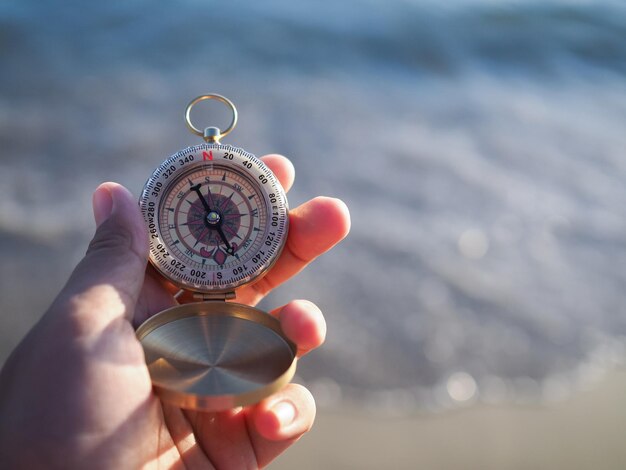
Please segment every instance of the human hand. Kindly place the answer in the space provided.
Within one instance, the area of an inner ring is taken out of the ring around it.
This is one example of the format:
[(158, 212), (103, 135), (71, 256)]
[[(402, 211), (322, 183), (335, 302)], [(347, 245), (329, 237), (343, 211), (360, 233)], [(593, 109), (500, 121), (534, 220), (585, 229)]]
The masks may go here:
[[(221, 412), (208, 413), (183, 410), (161, 402), (153, 393), (141, 346), (135, 337), (134, 328), (150, 316), (177, 303), (172, 296), (174, 288), (151, 269), (146, 270), (148, 247), (146, 229), (134, 197), (125, 188), (113, 183), (105, 183), (94, 192), (94, 214), (98, 227), (88, 251), (51, 307), (15, 350), (0, 373), (0, 468), (127, 468), (150, 467), (181, 468), (253, 468), (265, 466), (312, 426), (315, 414), (314, 399), (304, 387), (292, 384), (254, 406)], [(341, 201), (328, 198), (316, 198), (291, 211), (289, 236), (284, 251), (267, 276), (257, 283), (237, 290), (237, 302), (254, 305), (271, 290), (294, 275), (346, 236), (350, 224), (348, 210)], [(326, 328), (322, 314), (313, 303), (299, 300), (271, 312), (279, 318), (284, 332), (298, 347), (299, 357), (323, 343)], [(294, 178), (293, 167), (285, 157), (272, 155), (262, 158), (288, 191)]]

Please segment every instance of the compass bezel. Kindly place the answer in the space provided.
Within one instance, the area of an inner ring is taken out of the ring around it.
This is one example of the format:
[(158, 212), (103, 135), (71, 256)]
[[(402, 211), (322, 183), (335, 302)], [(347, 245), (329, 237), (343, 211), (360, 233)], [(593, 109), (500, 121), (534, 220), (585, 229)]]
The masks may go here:
[[(236, 288), (259, 281), (276, 262), (286, 243), (289, 222), (287, 198), (281, 184), (269, 168), (259, 159), (245, 150), (229, 145), (214, 143), (204, 143), (183, 149), (168, 158), (157, 168), (146, 182), (139, 201), (140, 208), (149, 232), (150, 252), (149, 260), (156, 270), (176, 286), (192, 292), (212, 294), (233, 292)], [(225, 167), (230, 171), (244, 175), (251, 181), (266, 207), (265, 224), (259, 232), (264, 248), (263, 255), (255, 256), (256, 262), (231, 261), (228, 268), (217, 269), (214, 264), (203, 269), (207, 274), (204, 279), (198, 279), (192, 273), (197, 274), (197, 268), (188, 266), (185, 260), (175, 254), (164, 237), (160, 221), (162, 205), (177, 182), (187, 174), (207, 168)], [(210, 279), (217, 277), (217, 273), (221, 273), (222, 279)]]

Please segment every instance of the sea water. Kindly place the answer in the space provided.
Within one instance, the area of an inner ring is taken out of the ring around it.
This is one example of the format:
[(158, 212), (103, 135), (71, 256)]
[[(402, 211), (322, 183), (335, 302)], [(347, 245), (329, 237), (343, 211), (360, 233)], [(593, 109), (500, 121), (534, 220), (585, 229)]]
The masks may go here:
[[(350, 208), (353, 224), (349, 238), (267, 299), (262, 306), (271, 309), (293, 298), (309, 298), (323, 308), (328, 324), (327, 344), (300, 362), (298, 378), (312, 389), (322, 407), (354, 402), (377, 410), (438, 409), (474, 402), (559, 401), (623, 361), (626, 329), (626, 224), (624, 213), (626, 170), (626, 9), (622, 1), (516, 1), (462, 0), (444, 2), (405, 0), (218, 2), (63, 2), (6, 0), (0, 4), (0, 248), (3, 259), (0, 269), (0, 351), (2, 360), (49, 303), (85, 249), (93, 230), (90, 209), (91, 192), (102, 180), (120, 181), (138, 195), (149, 173), (177, 149), (200, 142), (185, 129), (181, 114), (190, 99), (205, 92), (223, 93), (235, 102), (241, 115), (237, 129), (223, 141), (259, 154), (278, 152), (291, 157), (298, 174), (289, 198), (292, 208), (318, 194), (343, 198)], [(213, 108), (200, 118), (223, 128), (229, 117)]]

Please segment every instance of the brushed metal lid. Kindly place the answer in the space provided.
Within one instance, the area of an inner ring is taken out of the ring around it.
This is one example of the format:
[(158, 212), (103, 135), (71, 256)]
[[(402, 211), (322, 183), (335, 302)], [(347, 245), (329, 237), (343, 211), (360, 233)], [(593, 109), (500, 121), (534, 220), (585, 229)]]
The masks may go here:
[(253, 404), (277, 391), (290, 381), (296, 370), (296, 346), (284, 336), (277, 319), (258, 309), (241, 304), (219, 301), (207, 301), (177, 306), (159, 313), (142, 324), (136, 334), (142, 345), (155, 392), (165, 401), (187, 409), (206, 411), (215, 411)]

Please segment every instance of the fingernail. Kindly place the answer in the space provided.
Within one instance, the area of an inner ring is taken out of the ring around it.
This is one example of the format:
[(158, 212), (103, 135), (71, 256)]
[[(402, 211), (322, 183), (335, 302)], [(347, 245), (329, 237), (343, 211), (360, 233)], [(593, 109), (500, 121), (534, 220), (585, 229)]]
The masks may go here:
[(281, 401), (272, 407), (271, 410), (277, 418), (281, 426), (282, 427), (290, 425), (294, 420), (296, 416), (296, 410), (294, 406), (291, 402), (287, 401)]
[(93, 194), (93, 211), (97, 228), (111, 215), (113, 206), (113, 201), (111, 193), (107, 187), (100, 185)]

